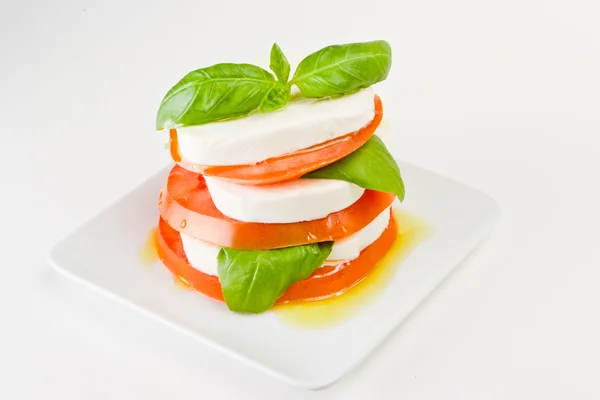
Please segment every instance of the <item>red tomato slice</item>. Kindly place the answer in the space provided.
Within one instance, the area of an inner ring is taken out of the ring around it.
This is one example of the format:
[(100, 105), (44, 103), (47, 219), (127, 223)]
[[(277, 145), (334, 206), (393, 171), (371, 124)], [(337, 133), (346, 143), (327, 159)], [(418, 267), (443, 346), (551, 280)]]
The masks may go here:
[(171, 171), (166, 184), (159, 198), (159, 209), (161, 217), (174, 229), (188, 235), (220, 246), (238, 249), (270, 249), (324, 241), (337, 240), (350, 235), (363, 228), (391, 205), (395, 198), (395, 194), (366, 190), (360, 199), (346, 209), (329, 214), (326, 218), (303, 222), (274, 224), (241, 222), (227, 217), (218, 211), (213, 202), (202, 175), (194, 173), (176, 165)]
[(220, 283), (217, 276), (205, 274), (197, 270), (190, 266), (184, 251), (180, 234), (172, 228), (160, 217), (157, 232), (157, 252), (160, 259), (163, 263), (173, 274), (196, 290), (212, 298), (223, 301), (223, 297)]
[(359, 130), (323, 143), (289, 154), (269, 159), (255, 164), (227, 166), (205, 166), (192, 164), (181, 159), (177, 146), (177, 138), (175, 129), (170, 131), (171, 139), (171, 153), (173, 160), (186, 169), (209, 176), (219, 177), (243, 184), (259, 185), (276, 183), (295, 179), (307, 173), (330, 164), (346, 156), (359, 148), (372, 136), (382, 120), (383, 112), (382, 103), (379, 97), (374, 96), (375, 112), (374, 119), (367, 125)]
[[(395, 221), (392, 217), (389, 225), (380, 237), (368, 247), (361, 252), (358, 258), (335, 266), (326, 266), (319, 269), (310, 277), (290, 286), (280, 299), (278, 299), (277, 304), (292, 302), (320, 300), (338, 295), (351, 288), (363, 280), (390, 249), (397, 237), (397, 226)], [(158, 223), (157, 236), (157, 244), (159, 257), (163, 263), (176, 277), (185, 282), (193, 289), (207, 296), (220, 301), (224, 301), (220, 283), (217, 276), (209, 275), (197, 270), (190, 265), (185, 255), (179, 233), (173, 229), (161, 218)]]

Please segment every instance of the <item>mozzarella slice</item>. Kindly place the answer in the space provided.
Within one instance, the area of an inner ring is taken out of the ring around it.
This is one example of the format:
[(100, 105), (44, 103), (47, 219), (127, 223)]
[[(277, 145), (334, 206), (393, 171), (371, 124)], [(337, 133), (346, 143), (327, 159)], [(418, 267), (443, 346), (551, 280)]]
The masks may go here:
[(327, 260), (351, 260), (357, 258), (361, 251), (378, 239), (385, 230), (389, 224), (390, 218), (390, 208), (388, 207), (364, 228), (361, 230), (345, 238), (335, 242), (332, 251)]
[[(348, 237), (334, 243), (332, 251), (325, 264), (335, 261), (350, 260), (357, 258), (362, 250), (363, 250), (379, 238), (388, 225), (390, 218), (390, 208), (388, 208), (361, 230)], [(192, 267), (208, 275), (218, 275), (218, 269), (217, 256), (220, 250), (220, 247), (204, 241), (199, 240), (181, 233), (183, 248), (189, 263)]]
[(267, 113), (255, 113), (242, 118), (194, 126), (177, 128), (179, 152), (183, 160), (196, 164), (212, 166), (250, 164), (304, 149), (353, 132), (367, 125), (374, 117), (374, 91), (368, 88), (352, 94), (330, 99), (319, 100), (302, 98), (292, 101), (280, 110)]
[(221, 247), (192, 237), (184, 234), (180, 233), (184, 251), (190, 265), (197, 270), (209, 275), (218, 275), (218, 268), (217, 257)]
[(217, 209), (226, 216), (244, 222), (279, 223), (289, 223), (319, 219), (348, 207), (358, 200), (364, 194), (364, 189), (354, 184), (345, 181), (326, 179), (300, 179), (272, 185), (254, 186), (237, 184), (217, 178), (205, 177), (207, 187)]

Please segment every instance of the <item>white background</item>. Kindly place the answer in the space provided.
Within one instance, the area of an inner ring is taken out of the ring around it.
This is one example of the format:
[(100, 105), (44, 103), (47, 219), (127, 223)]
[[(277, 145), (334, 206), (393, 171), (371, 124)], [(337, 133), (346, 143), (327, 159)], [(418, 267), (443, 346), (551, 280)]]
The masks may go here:
[[(436, 1), (238, 1), (168, 1), (39, 1), (0, 2), (0, 166), (2, 211), (0, 301), (0, 398), (5, 399), (161, 399), (165, 398), (250, 399), (428, 399), (599, 399), (600, 275), (600, 189), (600, 8), (597, 1), (474, 0)], [(313, 393), (290, 387), (254, 371), (56, 274), (44, 260), (52, 244), (165, 164), (167, 158), (153, 130), (156, 108), (165, 92), (188, 70), (224, 61), (267, 63), (271, 43), (276, 40), (293, 61), (325, 45), (382, 38), (393, 44), (394, 64), (390, 77), (380, 88), (388, 123), (393, 127), (392, 150), (396, 156), (476, 187), (492, 195), (502, 206), (503, 216), (487, 243), (359, 369), (329, 389)]]

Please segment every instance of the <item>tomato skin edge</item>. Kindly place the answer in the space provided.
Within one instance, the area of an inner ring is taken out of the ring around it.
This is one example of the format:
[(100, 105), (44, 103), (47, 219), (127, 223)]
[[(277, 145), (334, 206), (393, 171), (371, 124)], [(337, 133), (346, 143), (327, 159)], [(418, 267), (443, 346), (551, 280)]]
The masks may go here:
[(167, 267), (175, 277), (179, 279), (188, 285), (193, 289), (209, 297), (222, 302), (224, 301), (218, 277), (205, 274), (193, 268), (189, 263), (185, 254), (180, 234), (169, 226), (163, 219), (159, 217), (157, 232), (157, 254), (163, 265)]
[[(316, 270), (309, 278), (291, 285), (275, 304), (298, 302), (316, 301), (340, 295), (364, 280), (391, 248), (396, 240), (398, 230), (397, 223), (390, 213), (390, 221), (388, 226), (379, 238), (361, 252), (358, 258), (333, 266), (325, 266)], [(186, 283), (195, 291), (220, 302), (224, 302), (221, 286), (217, 276), (209, 275), (197, 270), (190, 265), (185, 254), (179, 233), (173, 229), (163, 220), (159, 218), (157, 233), (157, 253), (164, 266), (169, 269), (174, 276)]]

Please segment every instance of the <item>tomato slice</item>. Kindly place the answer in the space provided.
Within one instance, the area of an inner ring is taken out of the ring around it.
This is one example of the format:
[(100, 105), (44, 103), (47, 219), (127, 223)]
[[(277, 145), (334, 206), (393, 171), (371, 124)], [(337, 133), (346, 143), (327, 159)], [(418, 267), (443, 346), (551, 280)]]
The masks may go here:
[(329, 214), (326, 218), (303, 222), (271, 224), (243, 222), (226, 217), (215, 207), (202, 175), (194, 173), (176, 165), (171, 171), (159, 199), (159, 209), (161, 217), (174, 229), (188, 235), (220, 246), (238, 249), (270, 249), (324, 241), (337, 240), (350, 235), (362, 229), (393, 203), (395, 194), (366, 190), (360, 199), (346, 209)]
[(220, 283), (217, 276), (209, 275), (197, 270), (190, 266), (184, 251), (180, 234), (172, 228), (160, 217), (157, 232), (157, 251), (159, 258), (163, 263), (173, 274), (196, 290), (212, 298), (223, 301), (223, 297)]
[(330, 164), (346, 156), (359, 148), (372, 136), (382, 120), (383, 112), (382, 103), (379, 97), (374, 96), (375, 114), (374, 119), (367, 125), (359, 130), (323, 143), (285, 155), (268, 159), (255, 164), (226, 166), (207, 166), (197, 165), (181, 160), (177, 146), (176, 134), (175, 130), (171, 130), (171, 153), (173, 160), (186, 169), (209, 176), (218, 177), (242, 184), (259, 185), (276, 183), (295, 179), (307, 173)]
[[(319, 269), (308, 278), (292, 285), (288, 289), (277, 302), (277, 304), (292, 302), (320, 300), (338, 295), (351, 288), (363, 280), (390, 249), (397, 237), (397, 226), (395, 220), (391, 218), (390, 223), (381, 236), (368, 247), (361, 252), (358, 258), (335, 266), (325, 266)], [(165, 266), (178, 278), (185, 282), (194, 290), (216, 300), (224, 301), (220, 283), (217, 276), (209, 275), (197, 270), (190, 265), (185, 255), (179, 233), (172, 228), (161, 218), (158, 224), (157, 235), (158, 251), (159, 257)]]

